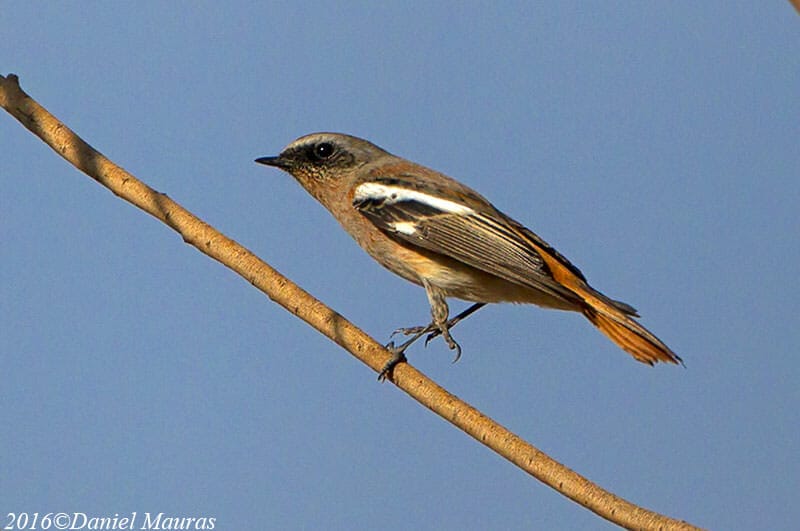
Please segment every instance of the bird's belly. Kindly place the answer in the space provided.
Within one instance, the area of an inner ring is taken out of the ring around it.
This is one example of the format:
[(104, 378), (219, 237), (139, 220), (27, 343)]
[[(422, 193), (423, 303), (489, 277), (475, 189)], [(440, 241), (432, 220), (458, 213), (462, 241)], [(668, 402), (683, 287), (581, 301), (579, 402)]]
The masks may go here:
[(543, 291), (513, 283), (470, 267), (462, 267), (455, 269), (444, 268), (429, 279), (431, 283), (441, 288), (449, 297), (453, 297), (468, 301), (494, 303), (498, 302), (527, 303), (554, 309), (575, 310), (576, 306), (571, 302)]
[(402, 259), (392, 260), (378, 259), (387, 269), (420, 286), (423, 278), (443, 291), (447, 297), (454, 297), (465, 301), (495, 303), (499, 302), (528, 303), (554, 309), (573, 310), (579, 309), (574, 303), (540, 290), (510, 282), (467, 265), (454, 259), (419, 249), (411, 249), (400, 246), (402, 250), (391, 255)]

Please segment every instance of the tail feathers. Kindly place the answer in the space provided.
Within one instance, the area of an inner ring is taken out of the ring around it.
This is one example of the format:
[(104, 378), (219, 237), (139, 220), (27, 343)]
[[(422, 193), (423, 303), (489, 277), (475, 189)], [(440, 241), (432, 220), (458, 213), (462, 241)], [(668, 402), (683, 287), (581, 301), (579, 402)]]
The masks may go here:
[(638, 316), (636, 310), (630, 305), (611, 299), (590, 287), (582, 273), (566, 259), (535, 234), (509, 218), (506, 220), (519, 236), (526, 240), (542, 259), (556, 282), (574, 293), (584, 300), (583, 313), (598, 329), (637, 360), (652, 365), (658, 362), (665, 362), (683, 364), (682, 360), (655, 336), (633, 319)]
[(665, 362), (683, 365), (683, 361), (660, 340), (645, 328), (635, 321), (615, 305), (596, 304), (600, 301), (595, 300), (583, 309), (584, 315), (605, 335), (625, 351), (629, 353), (638, 361), (652, 365), (658, 362)]
[(612, 299), (597, 291), (592, 289), (592, 296), (601, 300), (607, 304), (612, 306), (626, 315), (636, 317), (640, 317), (636, 309), (630, 305), (626, 303)]

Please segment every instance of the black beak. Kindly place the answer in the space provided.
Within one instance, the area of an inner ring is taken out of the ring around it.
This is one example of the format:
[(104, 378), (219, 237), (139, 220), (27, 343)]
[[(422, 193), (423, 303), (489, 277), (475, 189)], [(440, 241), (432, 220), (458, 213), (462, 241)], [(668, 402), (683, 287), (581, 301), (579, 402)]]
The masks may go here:
[(273, 157), (263, 157), (255, 159), (256, 163), (277, 167), (283, 169), (287, 169), (288, 165), (287, 161), (279, 156)]

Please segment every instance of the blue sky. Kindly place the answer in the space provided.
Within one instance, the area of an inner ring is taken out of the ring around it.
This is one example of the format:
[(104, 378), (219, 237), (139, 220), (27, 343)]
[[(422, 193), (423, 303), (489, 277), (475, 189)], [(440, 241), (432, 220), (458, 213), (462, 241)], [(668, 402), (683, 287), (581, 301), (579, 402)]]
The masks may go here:
[[(18, 74), (24, 89), (104, 154), (249, 248), (382, 342), (395, 327), (421, 324), (429, 317), (425, 292), (376, 266), (288, 175), (252, 163), (307, 132), (345, 131), (460, 179), (550, 242), (581, 268), (595, 287), (638, 308), (645, 324), (685, 359), (687, 368), (643, 366), (618, 349), (580, 316), (513, 305), (488, 307), (455, 330), (465, 354), (457, 365), (441, 341), (409, 352), (413, 364), (450, 390), (568, 466), (635, 503), (713, 529), (789, 529), (800, 519), (799, 415), (800, 169), (800, 20), (788, 2), (660, 2), (558, 2), (493, 5), (478, 3), (269, 3), (254, 5), (83, 2), (75, 5), (5, 1), (0, 12), (0, 69)], [(0, 513), (66, 511), (106, 517), (133, 511), (216, 518), (217, 529), (293, 528), (476, 529), (487, 528), (604, 529), (612, 526), (537, 482), (411, 400), (226, 269), (184, 244), (176, 234), (80, 174), (4, 113), (0, 120), (0, 370), (4, 376), (0, 400)]]

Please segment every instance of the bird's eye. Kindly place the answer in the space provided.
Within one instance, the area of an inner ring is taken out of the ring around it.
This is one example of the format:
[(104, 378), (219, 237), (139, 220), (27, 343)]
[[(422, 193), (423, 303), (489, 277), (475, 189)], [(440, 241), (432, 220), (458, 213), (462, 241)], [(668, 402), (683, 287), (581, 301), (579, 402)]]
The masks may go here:
[(325, 160), (330, 158), (333, 154), (335, 150), (333, 144), (328, 142), (322, 142), (315, 145), (313, 151), (315, 157), (319, 160)]

